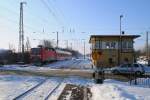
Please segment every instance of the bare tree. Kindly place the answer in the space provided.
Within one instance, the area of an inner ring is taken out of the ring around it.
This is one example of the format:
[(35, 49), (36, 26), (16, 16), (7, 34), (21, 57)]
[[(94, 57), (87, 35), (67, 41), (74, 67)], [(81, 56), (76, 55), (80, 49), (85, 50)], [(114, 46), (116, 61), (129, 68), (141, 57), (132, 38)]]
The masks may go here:
[(9, 43), (9, 50), (11, 50), (13, 52), (17, 51), (16, 50), (14, 44)]
[(25, 46), (25, 51), (29, 52), (27, 51), (29, 51), (31, 47), (29, 39), (29, 37), (27, 37), (27, 40)]
[(39, 44), (45, 47), (52, 48), (53, 48), (53, 45), (51, 41), (49, 40), (42, 40), (41, 44)]

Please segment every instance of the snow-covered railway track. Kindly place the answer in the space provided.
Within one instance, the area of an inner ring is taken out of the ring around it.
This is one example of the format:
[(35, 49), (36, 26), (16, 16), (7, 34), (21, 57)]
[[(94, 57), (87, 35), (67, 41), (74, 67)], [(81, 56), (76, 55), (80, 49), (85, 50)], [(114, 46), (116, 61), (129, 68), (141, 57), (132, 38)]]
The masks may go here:
[(53, 93), (53, 91), (54, 93), (61, 84), (62, 80), (63, 79), (58, 79), (60, 80), (53, 78), (55, 79), (51, 78), (53, 79), (49, 78), (51, 79), (46, 79), (46, 80), (40, 83), (36, 86), (31, 89), (20, 95), (13, 99), (16, 100), (37, 100), (38, 97), (38, 100), (48, 100), (48, 99)]
[(76, 66), (79, 66), (79, 63), (81, 63), (80, 59), (79, 61), (74, 61), (69, 67), (74, 69), (78, 67)]
[(45, 82), (46, 82), (47, 79), (46, 79), (42, 81), (33, 87), (21, 94), (14, 98), (13, 100), (18, 100), (24, 96), (25, 95), (32, 91), (36, 88), (43, 84)]
[(54, 87), (52, 91), (50, 91), (48, 95), (47, 94), (47, 98), (46, 96), (44, 100), (48, 100), (53, 93), (58, 89), (61, 84), (61, 81), (59, 84)]

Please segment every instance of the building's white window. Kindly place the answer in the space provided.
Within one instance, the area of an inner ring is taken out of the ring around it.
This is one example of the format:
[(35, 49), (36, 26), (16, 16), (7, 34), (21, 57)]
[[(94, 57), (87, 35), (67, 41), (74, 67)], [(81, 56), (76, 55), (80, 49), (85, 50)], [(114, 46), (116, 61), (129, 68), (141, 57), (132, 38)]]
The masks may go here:
[(92, 43), (92, 49), (95, 49), (95, 44)]
[(115, 49), (116, 47), (116, 42), (114, 41), (110, 42), (105, 42), (105, 49)]
[(95, 49), (99, 49), (99, 41), (96, 41), (95, 44)]
[(92, 44), (92, 48), (95, 49), (101, 49), (102, 43), (101, 45), (101, 41), (96, 41), (94, 42), (96, 43)]
[(112, 41), (114, 42), (111, 42), (111, 49), (115, 49), (116, 47), (116, 42)]
[(133, 42), (132, 41), (128, 41), (128, 48), (131, 49), (133, 48)]
[(127, 49), (127, 41), (122, 41), (122, 49)]
[(133, 48), (133, 42), (131, 41), (122, 41), (122, 48), (125, 49), (129, 49)]
[(106, 49), (109, 49), (110, 47), (110, 42), (106, 42)]

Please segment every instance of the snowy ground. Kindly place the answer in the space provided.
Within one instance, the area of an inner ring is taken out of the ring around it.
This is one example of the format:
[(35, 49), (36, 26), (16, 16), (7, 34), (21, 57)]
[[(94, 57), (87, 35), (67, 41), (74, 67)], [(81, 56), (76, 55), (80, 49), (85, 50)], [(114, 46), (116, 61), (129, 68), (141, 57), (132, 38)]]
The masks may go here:
[[(57, 100), (58, 97), (61, 93), (66, 84), (73, 84), (81, 86), (86, 86), (90, 88), (92, 95), (92, 96), (91, 100), (150, 100), (150, 94), (149, 96), (150, 90), (150, 88), (144, 88), (143, 86), (139, 85), (131, 85), (130, 87), (129, 83), (125, 82), (121, 82), (113, 80), (106, 80), (105, 79), (104, 84), (95, 84), (92, 79), (87, 79), (79, 77), (75, 77), (72, 76), (63, 78), (57, 77), (50, 77), (48, 81), (35, 91), (33, 91), (34, 93), (34, 95), (29, 95), (24, 98), (30, 100), (31, 98), (29, 97), (32, 97), (32, 100), (36, 100), (37, 98), (41, 100), (42, 96), (46, 96), (49, 90), (50, 89), (52, 88), (61, 81), (61, 85), (58, 89), (49, 99), (50, 100)], [(25, 76), (7, 75), (1, 75), (0, 78), (0, 100), (11, 100), (18, 95), (24, 92), (30, 88), (34, 86), (46, 78), (42, 77), (37, 77)]]
[(139, 60), (136, 62), (144, 65), (147, 65), (148, 63), (148, 61), (143, 60)]
[(59, 61), (49, 64), (42, 66), (40, 66), (36, 67), (38, 66), (28, 65), (16, 65), (18, 64), (10, 65), (5, 65), (2, 67), (0, 67), (0, 69), (16, 70), (29, 70), (31, 71), (36, 69), (37, 70), (42, 70), (57, 69), (85, 69), (83, 70), (87, 69), (88, 69), (88, 70), (92, 68), (91, 64), (92, 66), (92, 64), (89, 60), (85, 59), (86, 60), (82, 59), (78, 59), (80, 60), (73, 59), (75, 60), (69, 60)]
[[(28, 99), (30, 100), (32, 98), (33, 100), (37, 99), (37, 98), (42, 100), (44, 98), (48, 95), (49, 91), (53, 90), (53, 87), (58, 84), (61, 83), (60, 87), (53, 93), (49, 99), (50, 100), (57, 100), (59, 96), (63, 90), (67, 83), (68, 84), (73, 84), (79, 86), (85, 86), (89, 88), (91, 90), (92, 96), (91, 100), (150, 100), (150, 95), (149, 97), (150, 89), (149, 87), (146, 88), (145, 86), (141, 84), (137, 85), (130, 85), (129, 82), (121, 82), (113, 80), (105, 80), (104, 84), (95, 84), (93, 80), (91, 79), (87, 79), (79, 77), (71, 76), (69, 77), (50, 77), (48, 81), (42, 85), (35, 91), (34, 90), (32, 95), (25, 96), (27, 97), (23, 99)], [(0, 100), (11, 100), (15, 97), (33, 87), (39, 83), (46, 79), (46, 77), (27, 76), (13, 75), (0, 75)], [(39, 69), (37, 70), (58, 69), (91, 69), (91, 62), (88, 60), (78, 59), (80, 60), (71, 60), (61, 61), (46, 65), (42, 67), (30, 66), (29, 67), (17, 65), (6, 65), (3, 67), (1, 67), (1, 69), (22, 70), (32, 70)], [(150, 71), (150, 67), (145, 67), (146, 72), (149, 73)]]
[[(33, 87), (45, 79), (47, 78), (41, 77), (22, 76), (14, 75), (0, 75), (0, 100), (11, 100), (20, 94), (24, 93), (24, 92)], [(87, 79), (76, 77), (67, 77), (63, 78), (59, 77), (50, 77), (48, 80), (34, 91), (32, 91), (33, 93), (26, 95), (27, 96), (22, 99), (25, 100), (31, 100), (29, 99), (36, 100), (38, 97), (38, 100), (43, 100), (43, 98), (47, 96), (50, 91), (52, 91), (55, 86), (56, 85), (61, 82), (61, 86), (58, 89), (58, 90), (50, 97), (54, 99), (50, 99), (53, 100), (57, 98), (58, 98), (59, 95), (67, 83), (68, 84), (83, 85), (87, 85), (93, 83), (93, 81), (89, 79)]]
[(50, 64), (44, 66), (51, 68), (61, 68), (74, 69), (91, 69), (92, 68), (91, 64), (92, 66), (92, 62), (91, 62), (87, 59), (73, 59), (75, 60), (70, 60), (60, 61)]
[(16, 96), (19, 94), (24, 92), (32, 87), (37, 84), (45, 78), (39, 77), (24, 76), (20, 76), (4, 75), (0, 75), (0, 100), (11, 100)]
[[(87, 70), (93, 70), (92, 67), (92, 62), (90, 60), (86, 59), (76, 59), (72, 60), (67, 60), (54, 62), (43, 66), (40, 66), (36, 67), (38, 66), (28, 65), (21, 66), (19, 65), (4, 65), (4, 67), (0, 67), (0, 69), (4, 69), (15, 70), (31, 70), (29, 71), (36, 70), (43, 70), (58, 69), (72, 69)], [(149, 67), (145, 65), (145, 70), (146, 74), (150, 74), (150, 67)], [(109, 71), (110, 71), (110, 69), (106, 69)]]
[(150, 100), (150, 94), (149, 96), (150, 90), (150, 88), (146, 88), (139, 86), (132, 86), (134, 85), (130, 86), (128, 83), (122, 82), (111, 80), (107, 80), (103, 83), (105, 84), (99, 85), (94, 84), (91, 86), (91, 90), (93, 97), (92, 95), (92, 100)]

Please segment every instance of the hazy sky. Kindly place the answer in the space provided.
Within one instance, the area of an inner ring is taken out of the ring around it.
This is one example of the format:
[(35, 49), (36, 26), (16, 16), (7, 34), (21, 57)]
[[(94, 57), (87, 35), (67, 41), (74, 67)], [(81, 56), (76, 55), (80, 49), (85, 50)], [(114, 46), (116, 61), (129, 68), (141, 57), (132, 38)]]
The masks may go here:
[[(82, 51), (83, 49), (83, 42), (82, 38), (86, 40), (86, 52), (89, 52), (89, 48), (88, 41), (91, 34), (119, 34), (119, 18), (120, 14), (123, 14), (122, 24), (122, 28), (126, 34), (138, 34), (142, 36), (135, 41), (135, 48), (139, 48), (145, 44), (145, 32), (150, 30), (150, 0), (24, 0), (28, 3), (24, 7), (25, 40), (28, 36), (32, 47), (35, 47), (41, 39), (55, 39), (54, 42), (56, 41), (56, 34), (52, 32), (59, 31), (60, 46), (66, 47), (66, 40), (68, 40), (68, 46), (72, 45), (74, 49)], [(0, 48), (8, 48), (8, 44), (14, 44), (16, 48), (18, 47), (19, 25), (19, 15), (20, 1), (24, 1), (22, 0), (0, 0), (0, 40), (1, 40), (0, 44)], [(32, 40), (36, 38), (38, 40)], [(43, 31), (44, 28), (44, 33)]]

